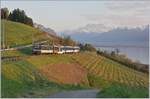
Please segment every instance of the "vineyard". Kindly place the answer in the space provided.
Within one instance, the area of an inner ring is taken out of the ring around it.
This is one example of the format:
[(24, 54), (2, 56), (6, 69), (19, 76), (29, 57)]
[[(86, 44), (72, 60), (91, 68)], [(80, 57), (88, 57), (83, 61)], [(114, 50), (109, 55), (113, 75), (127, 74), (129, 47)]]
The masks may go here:
[[(137, 98), (141, 97), (143, 98), (149, 96), (149, 90), (148, 92), (149, 84), (148, 74), (143, 73), (130, 68), (117, 62), (100, 55), (98, 55), (94, 52), (90, 51), (91, 52), (81, 51), (80, 53), (66, 54), (46, 54), (36, 55), (32, 54), (32, 47), (17, 50), (13, 50), (1, 51), (2, 56), (1, 58), (2, 62), (1, 75), (1, 92), (3, 98), (10, 98), (8, 97), (14, 98), (18, 97), (23, 98), (27, 97), (30, 98), (37, 97), (35, 98), (41, 97), (61, 91), (77, 90), (93, 88), (100, 90), (97, 97), (107, 97), (111, 98), (116, 97), (122, 97), (128, 98), (126, 97)], [(46, 40), (57, 42), (62, 42), (67, 41), (56, 36), (49, 35), (49, 36), (36, 28), (30, 27), (20, 23), (3, 20), (1, 24), (5, 24), (5, 28), (3, 28), (5, 32), (6, 37), (5, 38), (5, 42), (7, 47), (14, 47), (22, 45), (27, 45), (32, 43), (32, 35), (38, 35), (37, 41)]]
[[(71, 90), (83, 88), (92, 88), (101, 89), (97, 97), (135, 97), (148, 97), (148, 87), (149, 83), (148, 78), (148, 74), (143, 73), (127, 67), (109, 59), (91, 52), (83, 52), (76, 54), (51, 55), (32, 55), (21, 53), (25, 51), (10, 51), (1, 55), (8, 56), (2, 60), (2, 97), (32, 97), (36, 96), (41, 97), (52, 92), (56, 90), (66, 90), (70, 89)], [(13, 60), (17, 57), (20, 57), (20, 59)], [(55, 84), (51, 84), (52, 81)], [(11, 56), (15, 55), (15, 57)]]
[(107, 81), (111, 82), (115, 82), (131, 86), (136, 86), (148, 88), (148, 83), (149, 85), (148, 79), (148, 75), (137, 71), (129, 68), (118, 63), (102, 56), (98, 56), (94, 53), (80, 53), (82, 54), (77, 54), (72, 56), (73, 59), (77, 62), (83, 66), (88, 70), (90, 74), (97, 76)]

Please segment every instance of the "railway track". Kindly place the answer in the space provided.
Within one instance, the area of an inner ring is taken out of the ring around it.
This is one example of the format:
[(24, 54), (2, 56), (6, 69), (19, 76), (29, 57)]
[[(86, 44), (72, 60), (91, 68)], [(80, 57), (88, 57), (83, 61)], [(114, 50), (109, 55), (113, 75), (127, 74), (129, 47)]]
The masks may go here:
[(22, 59), (22, 57), (20, 56), (4, 56), (6, 57), (1, 57), (1, 60), (4, 61), (17, 61)]

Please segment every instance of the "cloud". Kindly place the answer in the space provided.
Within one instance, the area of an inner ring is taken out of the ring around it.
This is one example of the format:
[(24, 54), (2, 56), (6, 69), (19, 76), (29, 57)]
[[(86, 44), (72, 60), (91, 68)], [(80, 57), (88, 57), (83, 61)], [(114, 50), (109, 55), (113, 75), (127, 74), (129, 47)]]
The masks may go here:
[(150, 1), (146, 0), (141, 1), (135, 0), (137, 1), (130, 1), (126, 0), (128, 1), (115, 1), (111, 2), (113, 1), (109, 2), (106, 2), (105, 5), (106, 5), (108, 9), (112, 10), (116, 11), (114, 10), (119, 11), (128, 10), (135, 9), (139, 9), (144, 8), (145, 9), (150, 8), (149, 3), (150, 5)]
[(129, 0), (123, 1), (116, 1), (112, 0), (114, 1), (108, 1), (103, 3), (103, 5), (105, 8), (106, 9), (96, 14), (92, 14), (82, 15), (85, 17), (92, 22), (92, 21), (97, 23), (104, 24), (118, 25), (131, 26), (136, 26), (150, 24), (150, 1), (144, 0), (146, 1), (127, 1)]

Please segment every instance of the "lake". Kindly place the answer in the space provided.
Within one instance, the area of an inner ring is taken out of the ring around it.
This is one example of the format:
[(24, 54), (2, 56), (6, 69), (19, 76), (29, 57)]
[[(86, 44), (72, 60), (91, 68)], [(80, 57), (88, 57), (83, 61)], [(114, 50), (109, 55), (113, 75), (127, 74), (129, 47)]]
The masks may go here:
[(114, 51), (116, 48), (119, 49), (120, 53), (123, 54), (128, 55), (126, 56), (134, 61), (138, 61), (137, 60), (141, 62), (141, 63), (148, 64), (149, 64), (149, 47), (110, 47), (112, 46), (108, 47), (107, 46), (105, 47), (96, 47), (96, 49), (105, 50), (109, 52), (112, 51)]

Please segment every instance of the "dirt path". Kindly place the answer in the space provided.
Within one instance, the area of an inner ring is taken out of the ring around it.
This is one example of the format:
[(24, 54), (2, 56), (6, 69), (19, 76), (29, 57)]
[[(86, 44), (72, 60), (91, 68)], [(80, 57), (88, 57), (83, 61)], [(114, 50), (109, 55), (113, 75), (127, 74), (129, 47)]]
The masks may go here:
[(47, 96), (46, 98), (96, 98), (96, 94), (100, 91), (96, 89), (85, 89), (87, 90), (82, 90), (68, 91), (61, 92)]

